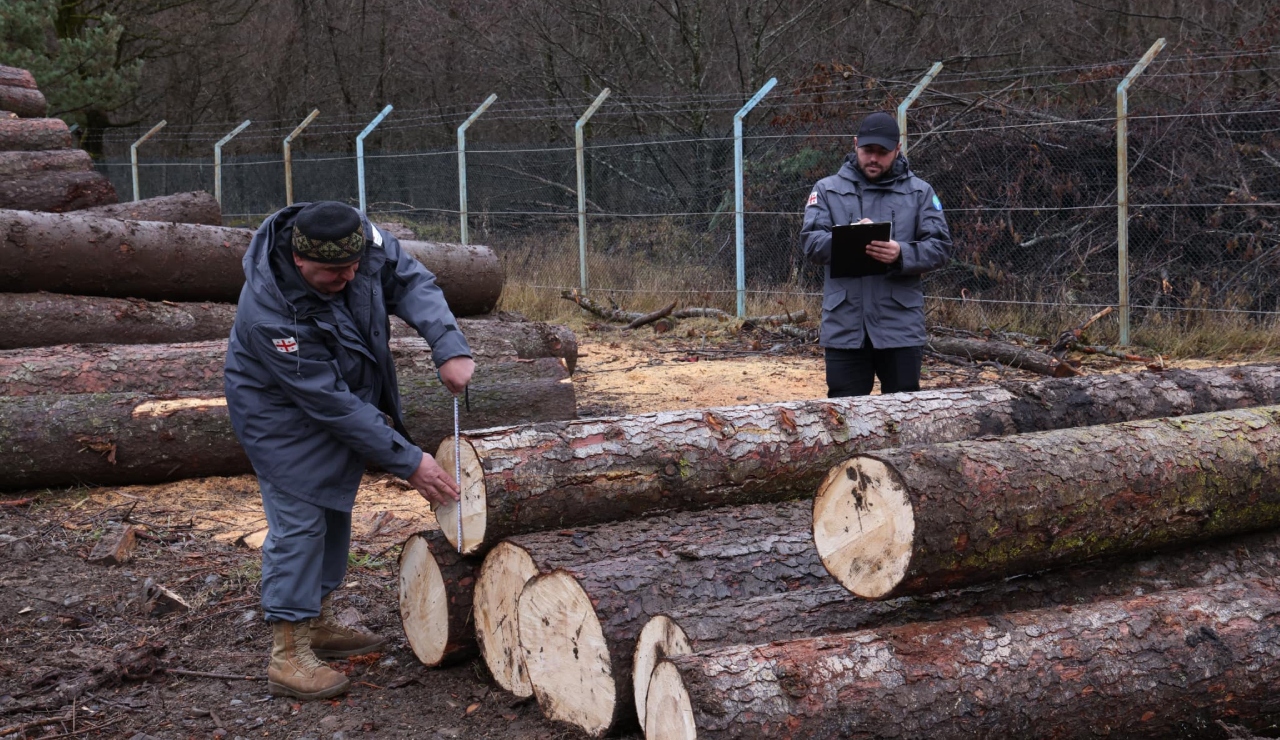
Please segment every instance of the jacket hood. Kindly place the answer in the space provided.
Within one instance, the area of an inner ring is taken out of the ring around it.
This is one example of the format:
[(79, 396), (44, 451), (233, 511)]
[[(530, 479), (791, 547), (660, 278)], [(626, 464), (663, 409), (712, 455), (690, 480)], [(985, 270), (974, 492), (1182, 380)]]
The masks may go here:
[(899, 154), (888, 172), (880, 178), (874, 181), (868, 180), (858, 165), (856, 153), (851, 153), (846, 156), (844, 163), (838, 173), (842, 177), (864, 186), (887, 186), (914, 176), (905, 155)]

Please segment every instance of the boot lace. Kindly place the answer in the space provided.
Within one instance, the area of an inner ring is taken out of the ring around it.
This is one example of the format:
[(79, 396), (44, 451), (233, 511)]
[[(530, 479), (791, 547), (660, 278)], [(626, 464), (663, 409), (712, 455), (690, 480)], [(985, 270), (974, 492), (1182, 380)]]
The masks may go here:
[(305, 621), (295, 625), (294, 636), (294, 657), (297, 667), (309, 670), (314, 670), (327, 666), (324, 662), (317, 658), (311, 648), (311, 621)]

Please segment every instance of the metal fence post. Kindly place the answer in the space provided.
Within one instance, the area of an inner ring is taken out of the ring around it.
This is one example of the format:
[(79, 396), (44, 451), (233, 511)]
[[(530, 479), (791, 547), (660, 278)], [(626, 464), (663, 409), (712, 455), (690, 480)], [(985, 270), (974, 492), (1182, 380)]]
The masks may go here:
[(222, 205), (222, 160), (221, 153), (222, 147), (251, 124), (251, 120), (246, 120), (217, 142), (214, 146), (214, 176), (215, 198), (221, 208)]
[(357, 137), (356, 143), (358, 176), (359, 206), (361, 213), (366, 212), (366, 189), (364, 155), (364, 140), (381, 122), (393, 110), (393, 106), (388, 103), (382, 110), (362, 131)]
[(897, 118), (900, 131), (900, 139), (899, 143), (901, 152), (904, 156), (907, 151), (907, 122), (906, 117), (907, 111), (943, 68), (943, 62), (935, 62), (910, 94), (902, 102), (897, 109)]
[(733, 116), (734, 150), (736, 267), (737, 315), (740, 319), (745, 317), (745, 251), (744, 198), (743, 119), (777, 83), (777, 78), (772, 78)]
[(585, 125), (611, 92), (610, 88), (604, 88), (587, 110), (574, 125), (575, 137), (579, 234), (580, 280), (581, 291), (585, 294), (588, 288), (588, 278), (586, 248), (586, 216), (584, 130)]
[(283, 141), (283, 152), (285, 172), (286, 205), (293, 205), (293, 190), (291, 144), (302, 132), (320, 113), (318, 109), (314, 109)]
[(1117, 111), (1117, 146), (1118, 264), (1119, 344), (1126, 346), (1129, 342), (1130, 315), (1128, 241), (1127, 229), (1129, 204), (1128, 193), (1128, 141), (1127, 128), (1128, 106), (1128, 87), (1146, 68), (1166, 44), (1165, 38), (1159, 38), (1119, 84), (1116, 89)]
[(145, 134), (131, 145), (131, 160), (132, 172), (133, 198), (134, 202), (140, 200), (139, 170), (138, 153), (138, 147), (161, 129), (167, 124), (167, 120), (163, 120), (154, 126)]
[(491, 94), (457, 129), (458, 170), (459, 186), (460, 221), (460, 240), (463, 245), (469, 244), (468, 221), (468, 210), (465, 149), (466, 145), (466, 132), (469, 127), (497, 98), (497, 94)]

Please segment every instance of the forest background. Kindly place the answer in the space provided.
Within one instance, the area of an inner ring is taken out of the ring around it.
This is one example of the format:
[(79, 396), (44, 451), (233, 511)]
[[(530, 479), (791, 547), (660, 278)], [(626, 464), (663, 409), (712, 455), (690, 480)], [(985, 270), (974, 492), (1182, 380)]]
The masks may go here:
[(370, 211), (401, 220), (423, 238), (458, 239), (456, 128), (490, 92), (499, 100), (469, 131), (470, 239), (498, 247), (508, 267), (510, 300), (552, 314), (560, 292), (579, 283), (572, 124), (603, 88), (613, 93), (589, 127), (589, 260), (592, 283), (632, 308), (647, 308), (675, 296), (683, 302), (730, 306), (733, 294), (732, 114), (771, 77), (779, 82), (747, 121), (747, 271), (755, 305), (815, 306), (821, 274), (800, 257), (796, 239), (803, 202), (814, 181), (839, 167), (859, 116), (898, 105), (934, 62), (944, 70), (911, 109), (911, 163), (942, 196), (956, 242), (955, 263), (928, 281), (931, 317), (938, 322), (1045, 331), (1116, 300), (1116, 85), (1157, 37), (1169, 43), (1135, 85), (1130, 106), (1130, 275), (1135, 324), (1155, 337), (1207, 327), (1198, 340), (1266, 342), (1280, 308), (1280, 47), (1280, 9), (1262, 0), (1068, 0), (1057, 2), (910, 0), (469, 0), (0, 0), (0, 62), (32, 69), (55, 114), (79, 126), (83, 143), (128, 197), (127, 147), (160, 118), (168, 125), (147, 147), (143, 196), (210, 186), (209, 149), (241, 120), (255, 121), (229, 148), (225, 212), (249, 225), (284, 203), (279, 142), (314, 108), (323, 113), (294, 146), (300, 199), (355, 199), (354, 137), (389, 102), (396, 110), (368, 139)]

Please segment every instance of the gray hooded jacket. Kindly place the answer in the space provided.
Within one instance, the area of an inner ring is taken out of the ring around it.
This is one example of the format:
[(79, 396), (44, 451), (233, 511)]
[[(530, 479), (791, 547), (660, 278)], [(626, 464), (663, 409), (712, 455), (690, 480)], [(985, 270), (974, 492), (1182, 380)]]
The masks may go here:
[(414, 473), (424, 452), (410, 441), (402, 423), (395, 369), (388, 345), (390, 311), (412, 325), (430, 344), (437, 368), (451, 358), (472, 354), (431, 272), (402, 250), (397, 239), (363, 222), (369, 243), (353, 280), (335, 297), (324, 297), (307, 285), (292, 262), (290, 240), (294, 218), (306, 202), (287, 207), (268, 218), (256, 232), (243, 261), (246, 281), (241, 293), (225, 364), (225, 391), (233, 428), (259, 476), (285, 493), (323, 507), (350, 511), (367, 462), (407, 479)]
[[(950, 260), (951, 240), (940, 202), (931, 186), (912, 173), (905, 157), (899, 156), (889, 171), (877, 181), (868, 181), (856, 164), (855, 155), (850, 155), (837, 174), (818, 181), (808, 199), (801, 232), (803, 252), (810, 261), (826, 266), (820, 343), (824, 348), (859, 349), (868, 336), (873, 346), (882, 349), (921, 346), (927, 343), (920, 274), (942, 267)], [(855, 223), (865, 217), (877, 222), (891, 221), (893, 237), (901, 246), (901, 256), (885, 275), (844, 278), (830, 277), (832, 225)]]

